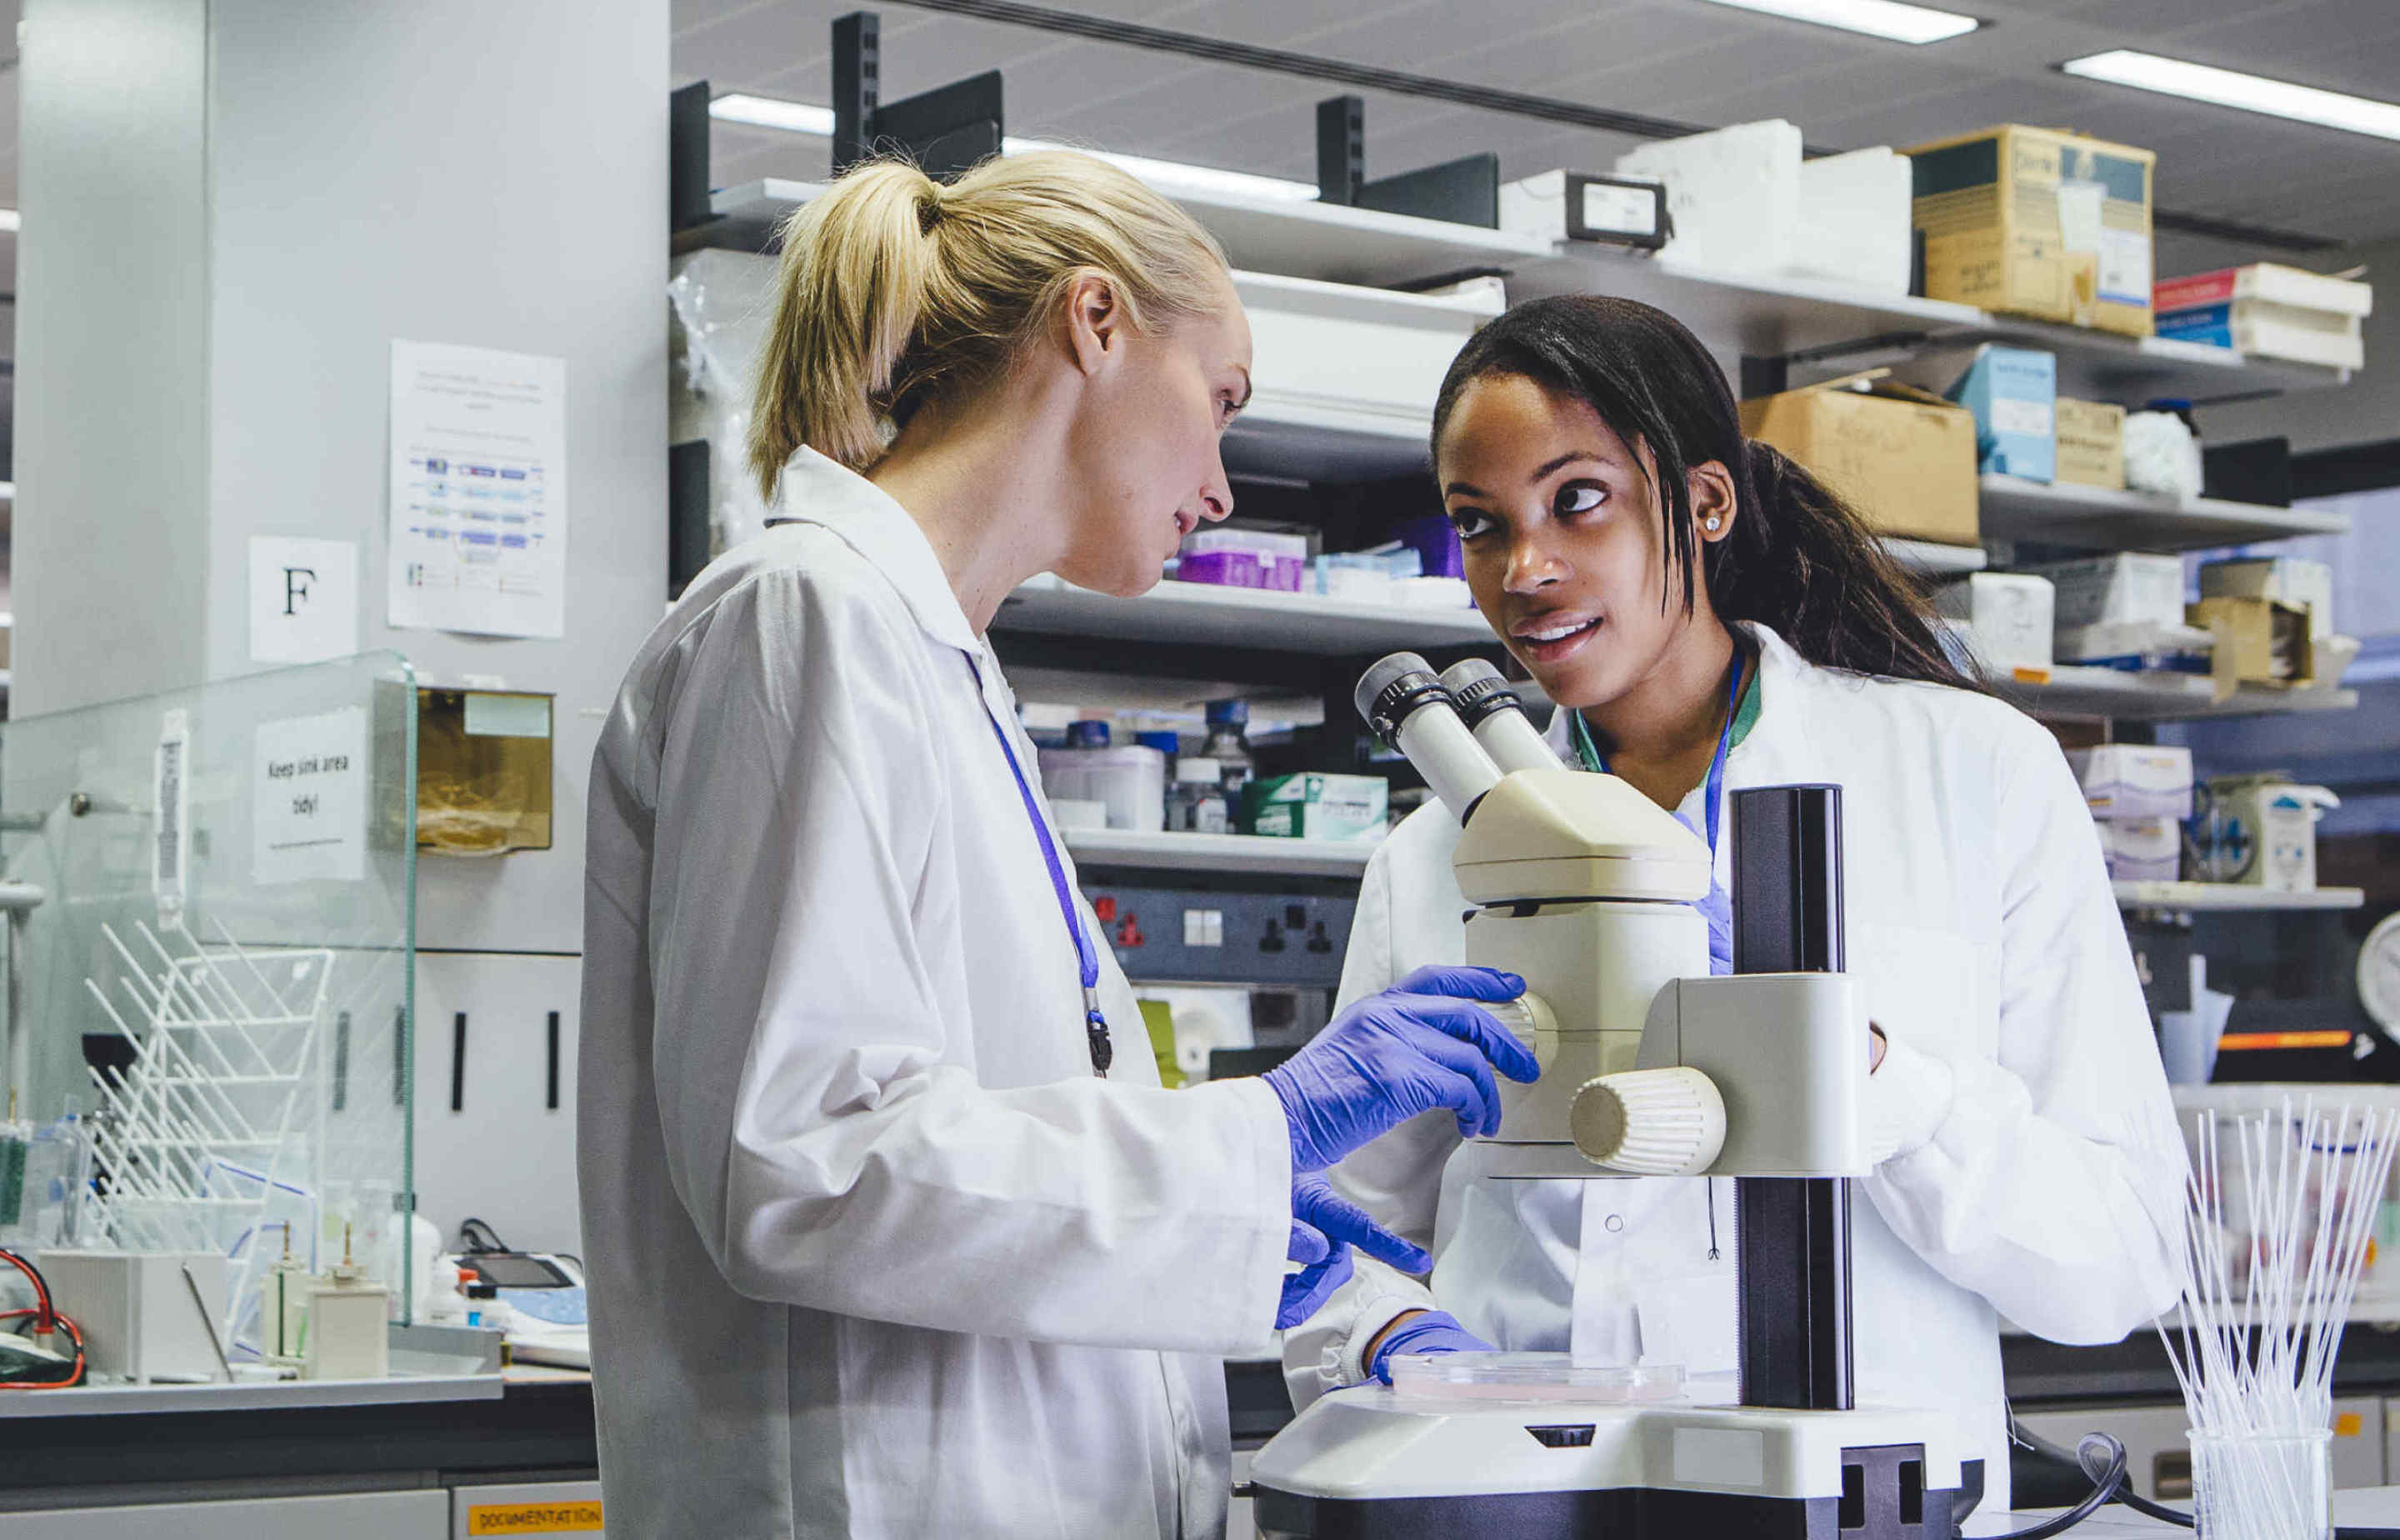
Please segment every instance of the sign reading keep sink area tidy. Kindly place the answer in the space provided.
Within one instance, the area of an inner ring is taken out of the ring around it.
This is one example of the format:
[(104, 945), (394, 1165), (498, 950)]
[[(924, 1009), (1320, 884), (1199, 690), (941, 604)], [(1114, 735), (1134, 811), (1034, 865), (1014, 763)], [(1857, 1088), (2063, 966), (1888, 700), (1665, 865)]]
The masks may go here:
[(256, 729), (252, 770), (252, 880), (261, 887), (311, 880), (359, 880), (364, 878), (368, 770), (366, 714), (363, 707), (351, 706), (325, 714), (265, 722)]

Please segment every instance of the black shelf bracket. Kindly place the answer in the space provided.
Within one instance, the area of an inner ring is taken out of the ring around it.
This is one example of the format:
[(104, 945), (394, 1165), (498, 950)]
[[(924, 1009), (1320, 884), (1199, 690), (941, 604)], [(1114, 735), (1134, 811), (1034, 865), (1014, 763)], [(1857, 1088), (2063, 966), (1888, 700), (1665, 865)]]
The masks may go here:
[(860, 10), (836, 19), (832, 24), (832, 85), (835, 119), (830, 169), (836, 176), (857, 162), (882, 154), (903, 154), (936, 180), (951, 180), (981, 161), (1001, 153), (1003, 132), (1002, 90), (1001, 72), (989, 71), (888, 104), (880, 100), (880, 16)]
[(1365, 172), (1363, 99), (1353, 94), (1321, 101), (1316, 113), (1319, 201), (1489, 228), (1498, 228), (1498, 157), (1488, 152), (1370, 182)]

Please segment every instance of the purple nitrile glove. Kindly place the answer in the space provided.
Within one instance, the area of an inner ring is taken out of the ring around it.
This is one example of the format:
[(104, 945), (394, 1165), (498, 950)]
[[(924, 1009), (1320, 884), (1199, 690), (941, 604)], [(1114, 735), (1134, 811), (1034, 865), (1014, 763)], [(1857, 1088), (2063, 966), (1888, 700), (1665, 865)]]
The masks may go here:
[(1307, 1321), (1353, 1274), (1354, 1268), (1349, 1246), (1329, 1239), (1320, 1230), (1298, 1218), (1295, 1205), (1287, 1261), (1303, 1264), (1300, 1270), (1285, 1275), (1275, 1320), (1276, 1329), (1287, 1329)]
[(1462, 1138), (1496, 1133), (1501, 1122), (1493, 1067), (1516, 1081), (1531, 1083), (1540, 1070), (1532, 1052), (1478, 1003), (1511, 1001), (1524, 993), (1522, 978), (1485, 968), (1425, 967), (1411, 973), (1392, 989), (1355, 1002), (1302, 1049), (1264, 1077), (1278, 1094), (1288, 1117), (1295, 1172), (1322, 1170), (1412, 1115), (1439, 1107), (1453, 1111)]
[(1380, 1225), (1362, 1208), (1337, 1193), (1324, 1176), (1311, 1173), (1295, 1178), (1292, 1190), (1293, 1216), (1296, 1223), (1303, 1221), (1333, 1243), (1348, 1245), (1403, 1272), (1421, 1275), (1430, 1271), (1434, 1261), (1428, 1253)]
[(1370, 1370), (1372, 1378), (1390, 1385), (1389, 1359), (1396, 1355), (1422, 1355), (1458, 1352), (1493, 1352), (1493, 1345), (1465, 1329), (1455, 1318), (1445, 1312), (1428, 1311), (1387, 1330), (1377, 1346)]

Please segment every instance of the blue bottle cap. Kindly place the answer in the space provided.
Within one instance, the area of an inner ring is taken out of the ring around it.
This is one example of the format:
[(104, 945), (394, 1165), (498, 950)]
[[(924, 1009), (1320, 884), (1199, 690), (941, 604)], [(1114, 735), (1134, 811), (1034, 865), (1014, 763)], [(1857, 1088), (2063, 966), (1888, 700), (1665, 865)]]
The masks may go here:
[(1111, 738), (1110, 723), (1104, 720), (1078, 720), (1069, 725), (1067, 731), (1067, 743), (1070, 748), (1105, 748), (1110, 746)]
[(1140, 732), (1137, 734), (1137, 744), (1157, 750), (1171, 759), (1179, 753), (1180, 742), (1177, 733), (1168, 730)]
[(1211, 727), (1225, 725), (1245, 725), (1248, 716), (1248, 700), (1233, 699), (1207, 702), (1205, 712), (1205, 722)]

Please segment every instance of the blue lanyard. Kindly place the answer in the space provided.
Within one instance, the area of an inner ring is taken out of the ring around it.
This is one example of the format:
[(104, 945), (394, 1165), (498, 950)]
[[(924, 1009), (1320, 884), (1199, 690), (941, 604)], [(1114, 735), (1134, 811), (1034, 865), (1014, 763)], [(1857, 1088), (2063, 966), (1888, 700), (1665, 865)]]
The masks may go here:
[[(1726, 717), (1704, 783), (1704, 813), (1707, 841), (1712, 859), (1718, 845), (1724, 780), (1735, 722), (1739, 715), (1745, 660), (1738, 648), (1728, 676)], [(1607, 761), (1600, 755), (1579, 713), (1573, 718), (1578, 749), (1593, 769), (1606, 774)]]
[(1075, 947), (1084, 1004), (1087, 1043), (1094, 1075), (1105, 1079), (1114, 1055), (1098, 989), (1099, 972), (1097, 951), (1079, 919), (1058, 851), (1009, 738), (985, 692), (979, 667), (972, 654), (963, 654), (974, 675), (979, 700), (1016, 782), (1024, 808), (1042, 849), (1060, 913)]

